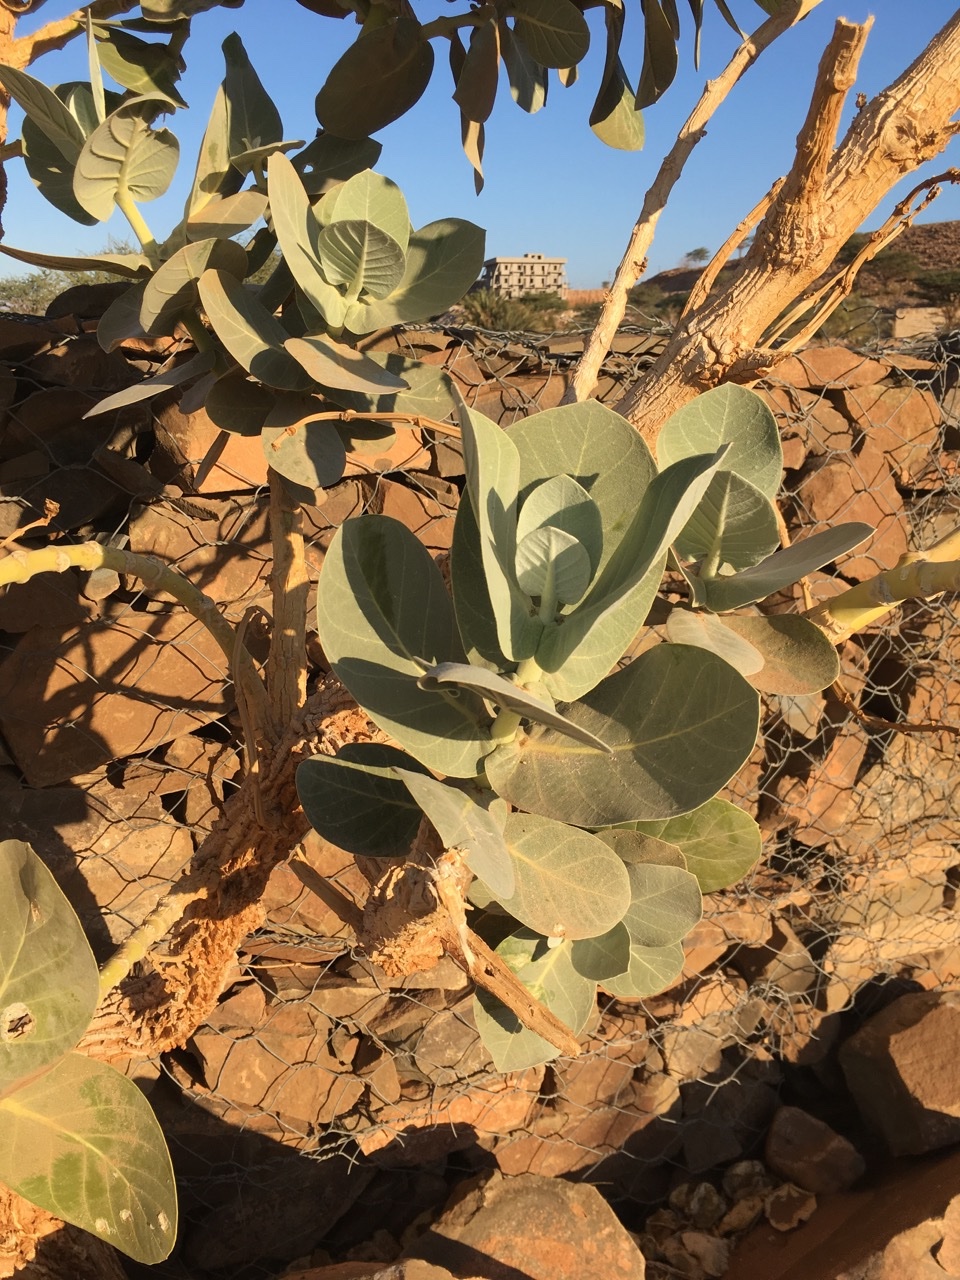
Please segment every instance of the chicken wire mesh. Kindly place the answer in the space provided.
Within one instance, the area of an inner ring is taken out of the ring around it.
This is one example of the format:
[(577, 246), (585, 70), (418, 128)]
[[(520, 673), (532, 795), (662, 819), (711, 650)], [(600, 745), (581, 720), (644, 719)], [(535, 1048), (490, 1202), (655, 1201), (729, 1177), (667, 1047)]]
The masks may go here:
[[(474, 1030), (467, 979), (448, 958), (437, 970), (395, 984), (350, 949), (348, 929), (282, 865), (270, 877), (263, 926), (245, 942), (219, 1008), (182, 1049), (129, 1067), (155, 1105), (174, 1154), (185, 1213), (177, 1258), (149, 1274), (262, 1280), (300, 1256), (394, 1256), (407, 1231), (468, 1171), (492, 1167), (593, 1180), (635, 1231), (670, 1188), (754, 1153), (785, 1090), (836, 1088), (831, 1049), (844, 1029), (895, 991), (939, 986), (960, 976), (955, 910), (960, 832), (952, 796), (960, 681), (960, 606), (946, 598), (910, 605), (842, 647), (843, 693), (766, 700), (761, 735), (750, 761), (725, 793), (757, 817), (765, 838), (762, 862), (740, 885), (708, 899), (678, 986), (645, 1002), (602, 998), (581, 1059), (499, 1076)], [(31, 841), (71, 895), (100, 959), (142, 921), (215, 823), (243, 771), (226, 664), (199, 623), (134, 582), (51, 575), (0, 600), (0, 720), (11, 758), (1, 772), (10, 836)], [(216, 599), (233, 622), (249, 616), (248, 639), (258, 658), (266, 645), (255, 608), (269, 609), (270, 556), (260, 443), (245, 441), (197, 478), (207, 440), (174, 404), (124, 413), (95, 432), (75, 430), (77, 396), (35, 366), (20, 367), (7, 406), (1, 512), (8, 537), (52, 497), (61, 507), (51, 526), (161, 556)], [(841, 519), (865, 519), (879, 533), (838, 566), (854, 581), (945, 534), (957, 521), (957, 346), (951, 340), (827, 358), (810, 351), (763, 385), (783, 433), (786, 469), (781, 508), (789, 537)], [(305, 514), (311, 577), (337, 524), (360, 512), (395, 514), (437, 555), (449, 548), (462, 468), (455, 439), (403, 433), (354, 458), (346, 478)], [(471, 403), (504, 424), (560, 401), (584, 335), (539, 336), (411, 329), (396, 339), (404, 353), (446, 367)], [(597, 397), (613, 405), (655, 358), (663, 337), (640, 326), (619, 332), (603, 369)], [(367, 886), (352, 858), (309, 838), (304, 856), (351, 897)], [(814, 600), (837, 589), (824, 574), (806, 583)], [(799, 588), (767, 606), (784, 611), (805, 605)], [(323, 657), (311, 635), (310, 660), (319, 671)], [(91, 404), (110, 382), (82, 391)]]

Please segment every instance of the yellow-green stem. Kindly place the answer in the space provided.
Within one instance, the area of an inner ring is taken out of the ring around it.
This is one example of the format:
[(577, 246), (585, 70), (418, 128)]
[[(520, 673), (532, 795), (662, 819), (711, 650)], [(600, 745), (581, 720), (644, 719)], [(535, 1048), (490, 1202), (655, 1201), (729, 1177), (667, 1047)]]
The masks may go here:
[[(59, 545), (32, 550), (16, 549), (0, 561), (0, 586), (26, 582), (39, 573), (64, 572), (73, 567), (88, 571), (103, 567), (138, 578), (153, 589), (170, 595), (185, 607), (209, 631), (229, 662), (233, 664), (237, 647), (234, 628), (219, 611), (214, 601), (175, 570), (156, 559), (93, 542), (67, 546)], [(239, 650), (243, 670), (234, 672), (235, 679), (243, 678), (246, 691), (259, 702), (264, 724), (269, 722), (266, 690), (247, 650)]]
[(126, 218), (136, 236), (145, 254), (154, 266), (160, 266), (159, 248), (155, 239), (140, 211), (136, 204), (129, 196), (118, 193), (116, 197), (117, 206)]
[(99, 978), (99, 1001), (103, 1000), (130, 972), (134, 965), (144, 959), (150, 951), (182, 917), (188, 905), (202, 896), (203, 889), (186, 889), (172, 889), (101, 967)]
[(839, 644), (891, 612), (896, 606), (910, 599), (929, 599), (948, 591), (960, 591), (960, 560), (938, 561), (923, 559), (906, 558), (899, 565), (857, 585), (807, 611), (805, 616), (822, 630), (834, 644)]

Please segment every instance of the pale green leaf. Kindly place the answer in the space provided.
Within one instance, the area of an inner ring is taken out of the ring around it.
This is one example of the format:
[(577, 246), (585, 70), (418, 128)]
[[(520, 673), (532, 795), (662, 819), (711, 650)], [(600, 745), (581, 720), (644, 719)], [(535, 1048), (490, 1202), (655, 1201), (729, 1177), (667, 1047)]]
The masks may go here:
[(466, 862), (471, 871), (482, 880), (499, 900), (508, 900), (515, 891), (516, 882), (513, 862), (503, 831), (503, 823), (494, 812), (475, 801), (463, 791), (425, 775), (397, 767), (395, 772), (436, 830), (446, 849), (463, 849), (467, 855)]
[(161, 1262), (172, 1251), (177, 1229), (177, 1201), (172, 1166), (161, 1129), (145, 1097), (133, 1082), (108, 1065), (72, 1052), (43, 1074), (0, 1101), (0, 1182), (42, 1209), (89, 1232), (138, 1261), (149, 1264)]
[(665, 629), (668, 641), (675, 644), (693, 645), (714, 653), (728, 663), (757, 687), (751, 678), (763, 670), (764, 657), (750, 641), (725, 625), (725, 620), (713, 614), (692, 611), (684, 608), (674, 608), (668, 617)]
[(600, 829), (596, 833), (597, 837), (602, 840), (627, 864), (640, 863), (654, 863), (686, 869), (686, 860), (679, 846), (644, 833), (637, 829), (639, 824), (632, 824), (626, 827)]
[(277, 397), (265, 421), (261, 437), (263, 452), (269, 466), (280, 475), (305, 489), (314, 490), (335, 484), (342, 477), (346, 461), (344, 446), (332, 423), (324, 420), (315, 420), (314, 415), (323, 412), (320, 402), (314, 397), (287, 393)]
[(761, 855), (762, 841), (760, 830), (755, 820), (741, 809), (727, 801), (714, 798), (692, 812), (661, 822), (638, 824), (637, 830), (654, 838), (675, 844), (683, 852), (689, 871), (698, 879), (702, 893), (710, 893), (736, 883), (752, 868)]
[(676, 547), (682, 559), (699, 561), (701, 576), (714, 576), (719, 566), (729, 566), (738, 571), (756, 564), (780, 546), (780, 535), (776, 510), (773, 503), (755, 486), (726, 468), (716, 474), (690, 519), (676, 539)]
[(355, 219), (345, 220), (338, 219), (320, 230), (317, 242), (317, 250), (324, 275), (329, 283), (343, 287), (350, 298), (357, 298), (362, 291), (377, 299), (386, 298), (399, 283), (404, 273), (404, 256), (400, 244), (371, 223)]
[(346, 314), (346, 304), (340, 292), (326, 281), (321, 273), (315, 242), (319, 234), (319, 226), (310, 206), (309, 198), (292, 164), (283, 154), (278, 152), (270, 157), (268, 164), (268, 190), (272, 220), (284, 259), (298, 286), (332, 329), (338, 329), (343, 325)]
[(589, 123), (595, 135), (610, 148), (626, 151), (637, 151), (643, 148), (645, 141), (645, 127), (642, 112), (636, 109), (635, 102), (636, 95), (621, 63), (618, 58), (615, 70), (601, 88), (591, 113)]
[[(339, 138), (332, 134), (322, 132), (292, 159), (309, 195), (320, 195), (376, 164), (382, 150), (382, 144), (370, 138), (356, 140)], [(405, 244), (402, 237), (390, 231), (399, 242)], [(369, 221), (377, 222), (377, 218), (370, 216)], [(391, 230), (387, 225), (382, 229)]]
[(597, 937), (575, 940), (571, 944), (571, 961), (574, 969), (584, 977), (596, 981), (604, 981), (627, 971), (630, 960), (630, 936), (625, 925), (621, 921), (607, 932)]
[(436, 689), (446, 685), (469, 689), (500, 707), (514, 712), (529, 720), (552, 727), (576, 740), (606, 751), (604, 743), (571, 722), (557, 712), (554, 707), (513, 682), (485, 668), (449, 662), (439, 664), (420, 677), (419, 684), (424, 689)]
[[(411, 233), (411, 225), (406, 201), (399, 187), (386, 177), (367, 169), (350, 177), (319, 202), (315, 211), (320, 226), (327, 226), (339, 221), (362, 221), (372, 225), (399, 245), (402, 253), (406, 255)], [(344, 140), (335, 140), (356, 150), (358, 144)], [(379, 144), (366, 140), (365, 145), (379, 149)], [(294, 165), (303, 157), (298, 157)]]
[(85, 257), (45, 254), (19, 249), (0, 243), (0, 251), (10, 257), (41, 269), (70, 272), (77, 271), (107, 272), (123, 277), (134, 279), (150, 272), (150, 261), (145, 255), (137, 253), (113, 254), (102, 254)]
[(759, 615), (752, 616), (732, 614), (715, 620), (762, 655), (763, 666), (747, 677), (760, 692), (796, 696), (815, 693), (833, 684), (840, 676), (839, 654), (823, 631), (808, 619), (798, 615)]
[[(496, 949), (498, 954), (535, 997), (576, 1034), (583, 1030), (595, 1008), (595, 983), (578, 973), (571, 962), (572, 943), (548, 947), (545, 939), (524, 929), (507, 937)], [(477, 1029), (499, 1072), (517, 1071), (558, 1058), (558, 1050), (550, 1043), (523, 1026), (515, 1015), (495, 997), (481, 989), (475, 995), (473, 1007)]]
[(548, 525), (566, 532), (582, 544), (588, 555), (591, 573), (599, 567), (604, 548), (604, 535), (603, 522), (599, 508), (585, 488), (569, 476), (560, 474), (546, 480), (524, 495), (517, 520), (517, 538), (518, 542), (536, 529)]
[(660, 947), (631, 946), (629, 964), (626, 973), (602, 980), (603, 989), (620, 999), (639, 999), (649, 997), (668, 989), (680, 978), (684, 963), (684, 952), (681, 943), (677, 942)]
[(363, 517), (347, 522), (338, 531), (324, 559), (317, 596), (317, 626), (323, 650), (340, 679), (375, 722), (426, 766), (456, 777), (475, 777), (481, 759), (490, 749), (488, 718), (479, 700), (473, 694), (423, 690), (418, 683), (420, 676), (439, 662), (465, 660), (452, 609), (439, 569), (420, 542), (401, 523), (386, 517)]
[(214, 362), (213, 352), (202, 352), (181, 363), (173, 366), (160, 373), (115, 393), (100, 401), (83, 416), (89, 418), (147, 399), (173, 387), (181, 385), (193, 378), (210, 370)]
[(691, 579), (696, 603), (717, 612), (726, 612), (763, 599), (792, 584), (808, 573), (824, 566), (861, 543), (875, 531), (870, 526), (862, 523), (846, 523), (809, 536), (777, 551), (758, 564), (733, 575), (702, 580), (694, 575)]
[(268, 386), (291, 390), (306, 390), (310, 385), (310, 378), (284, 346), (289, 336), (280, 321), (262, 306), (254, 292), (229, 271), (207, 270), (199, 279), (199, 296), (211, 325), (226, 349), (242, 367)]
[(497, 792), (515, 806), (580, 826), (595, 827), (630, 821), (664, 818), (692, 810), (714, 795), (746, 761), (756, 741), (759, 719), (759, 696), (733, 668), (705, 650), (666, 643), (644, 653), (577, 702), (559, 705), (560, 712), (604, 741), (613, 751), (609, 756), (576, 743), (546, 727), (532, 726), (522, 739), (497, 747), (484, 763), (488, 779)]
[(770, 409), (756, 393), (734, 383), (725, 383), (698, 396), (674, 414), (663, 427), (657, 439), (657, 456), (662, 468), (681, 459), (713, 451), (725, 444), (729, 446), (724, 458), (723, 468), (750, 482), (768, 498), (774, 498), (780, 485), (783, 463), (778, 426)]
[(247, 153), (280, 141), (283, 137), (282, 123), (277, 108), (265, 90), (249, 59), (240, 37), (232, 32), (223, 42), (222, 48), (226, 64), (225, 90), (228, 147), (231, 164), (247, 173), (250, 166), (242, 163), (241, 158)]
[(516, 557), (516, 578), (523, 592), (546, 603), (550, 619), (555, 615), (557, 605), (575, 605), (584, 595), (591, 581), (592, 571), (589, 555), (583, 545), (574, 536), (560, 529), (547, 525), (535, 528), (518, 542)]
[(30, 177), (44, 198), (58, 210), (82, 225), (96, 225), (97, 219), (88, 214), (78, 203), (73, 193), (73, 177), (75, 162), (66, 160), (60, 150), (28, 115), (23, 121), (21, 133), (21, 147), (25, 166)]
[(74, 195), (81, 206), (99, 221), (108, 220), (118, 202), (142, 203), (156, 199), (167, 190), (175, 172), (179, 155), (179, 143), (168, 129), (153, 130), (153, 119), (170, 107), (168, 100), (155, 98), (135, 98), (124, 103), (101, 124), (86, 141), (77, 161), (74, 177)]
[(186, 233), (189, 239), (195, 241), (213, 237), (233, 237), (245, 231), (263, 216), (267, 207), (267, 198), (264, 193), (251, 189), (226, 196), (215, 196), (206, 201), (202, 207), (187, 220)]
[(507, 816), (503, 834), (514, 867), (515, 887), (511, 896), (497, 896), (504, 909), (526, 927), (547, 936), (573, 939), (594, 937), (609, 930), (624, 917), (632, 899), (626, 866), (605, 843), (589, 833), (539, 815), (513, 812)]
[(420, 771), (424, 767), (406, 753), (388, 744), (362, 742), (345, 744), (335, 756), (318, 755), (301, 762), (296, 771), (297, 793), (307, 819), (324, 840), (352, 854), (371, 857), (401, 857), (407, 854), (420, 826), (422, 812), (407, 786), (392, 773), (393, 766), (408, 771)]
[(447, 218), (430, 223), (411, 235), (406, 253), (404, 276), (388, 298), (370, 305), (365, 312), (365, 332), (402, 323), (425, 320), (440, 314), (462, 298), (476, 280), (483, 265), (485, 246), (485, 232), (474, 224), (460, 219)]
[(505, 656), (514, 662), (533, 656), (544, 626), (534, 613), (529, 599), (521, 589), (516, 576), (516, 530), (519, 481), (519, 452), (509, 437), (492, 421), (463, 404), (459, 412), (469, 497), (479, 532), (480, 549), (487, 590), (496, 622), (499, 646)]
[(98, 976), (96, 963), (78, 919), (50, 871), (28, 845), (14, 839), (0, 842), (0, 968), (0, 1094), (58, 1059), (76, 1045), (92, 1017), (98, 1000)]
[(429, 82), (434, 63), (433, 50), (419, 23), (411, 17), (401, 16), (397, 20), (364, 30), (334, 65), (317, 96), (315, 106), (318, 121), (330, 133), (346, 139), (365, 139), (404, 114), (420, 99)]
[(22, 109), (27, 117), (57, 150), (69, 166), (74, 166), (84, 146), (85, 136), (78, 122), (53, 90), (25, 72), (11, 66), (0, 65), (0, 83)]
[(197, 284), (200, 278), (208, 269), (231, 275), (240, 283), (246, 268), (246, 255), (242, 246), (230, 239), (211, 238), (185, 246), (159, 267), (145, 288), (140, 316), (141, 325), (149, 335), (172, 334), (179, 319), (185, 312), (194, 310), (199, 296)]
[(140, 311), (146, 283), (133, 285), (111, 303), (103, 313), (97, 325), (97, 339), (102, 349), (109, 352), (114, 350), (130, 337), (146, 338), (140, 322)]
[(521, 41), (516, 40), (510, 28), (501, 19), (500, 26), (500, 39), (501, 55), (507, 72), (511, 94), (514, 100), (524, 111), (534, 114), (546, 104), (548, 89), (548, 71), (534, 59)]
[(328, 388), (368, 394), (380, 397), (389, 392), (405, 390), (409, 385), (404, 379), (392, 373), (373, 358), (353, 348), (325, 337), (314, 336), (301, 338), (286, 338), (285, 348), (316, 383)]
[(700, 921), (702, 914), (701, 890), (696, 876), (689, 870), (675, 866), (646, 862), (636, 862), (626, 866), (630, 887), (630, 904), (623, 917), (632, 945), (647, 947), (661, 947), (681, 940)]
[(508, 0), (507, 13), (515, 18), (514, 34), (526, 47), (534, 59), (544, 67), (563, 68), (574, 66), (584, 58), (589, 47), (590, 39), (589, 29), (581, 11), (569, 0)]
[(216, 380), (207, 392), (204, 401), (204, 409), (211, 422), (221, 430), (245, 436), (259, 436), (276, 401), (276, 391), (245, 376), (244, 369), (234, 369)]

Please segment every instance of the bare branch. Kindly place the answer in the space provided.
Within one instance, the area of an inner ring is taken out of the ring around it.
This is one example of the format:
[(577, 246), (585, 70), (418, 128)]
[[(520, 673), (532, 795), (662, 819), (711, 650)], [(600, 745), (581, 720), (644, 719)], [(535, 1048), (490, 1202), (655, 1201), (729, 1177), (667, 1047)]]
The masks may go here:
[(695, 109), (681, 129), (676, 141), (663, 162), (653, 183), (646, 194), (640, 215), (605, 301), (601, 315), (578, 364), (567, 400), (585, 400), (595, 387), (600, 366), (625, 313), (628, 291), (646, 269), (646, 256), (653, 241), (658, 221), (691, 153), (706, 133), (706, 125), (741, 77), (771, 43), (813, 9), (821, 0), (792, 0), (741, 44), (720, 76), (707, 83)]
[(763, 346), (765, 335), (787, 308), (829, 269), (841, 247), (903, 176), (939, 154), (959, 129), (953, 117), (960, 108), (960, 12), (956, 13), (915, 61), (894, 83), (858, 113), (840, 146), (825, 159), (833, 138), (841, 99), (852, 78), (865, 31), (841, 21), (821, 65), (812, 101), (822, 107), (819, 117), (813, 106), (799, 138), (797, 161), (759, 227), (754, 243), (736, 276), (685, 316), (658, 358), (617, 406), (652, 444), (665, 420), (696, 395), (724, 381), (751, 382), (773, 370), (789, 352)]
[(88, 12), (93, 20), (105, 21), (138, 7), (138, 0), (94, 0), (94, 2), (61, 19), (49, 23), (31, 35), (15, 39), (10, 49), (9, 60), (12, 65), (20, 69), (28, 68), (37, 58), (47, 53), (61, 49), (73, 39), (85, 31), (86, 17)]

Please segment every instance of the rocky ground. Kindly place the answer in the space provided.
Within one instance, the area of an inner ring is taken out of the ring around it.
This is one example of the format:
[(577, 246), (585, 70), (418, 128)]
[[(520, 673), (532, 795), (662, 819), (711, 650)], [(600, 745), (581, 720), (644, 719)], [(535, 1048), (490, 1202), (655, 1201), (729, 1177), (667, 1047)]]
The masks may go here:
[[(951, 599), (917, 607), (843, 648), (844, 695), (770, 699), (755, 755), (728, 793), (760, 820), (766, 857), (749, 882), (709, 900), (678, 987), (644, 1003), (603, 999), (580, 1059), (498, 1077), (473, 1028), (466, 979), (452, 963), (401, 984), (351, 957), (345, 926), (282, 865), (268, 884), (265, 925), (247, 940), (218, 1010), (182, 1050), (130, 1067), (160, 1114), (180, 1175), (185, 1227), (173, 1262), (128, 1274), (192, 1280), (376, 1276), (428, 1280), (582, 1275), (784, 1277), (955, 1275), (958, 1162), (937, 1155), (959, 1140), (960, 952), (955, 906), (960, 864), (953, 784), (960, 705), (960, 618)], [(0, 598), (0, 723), (7, 754), (0, 766), (8, 835), (29, 840), (62, 880), (101, 957), (142, 919), (215, 821), (239, 774), (236, 713), (208, 635), (172, 606), (115, 577), (73, 574), (43, 577)], [(92, 421), (80, 416), (99, 396), (140, 379), (173, 351), (167, 338), (102, 352), (92, 332), (103, 295), (88, 291), (63, 301), (43, 323), (0, 318), (0, 541), (57, 503), (50, 527), (70, 537), (105, 537), (178, 565), (238, 621), (252, 604), (267, 603), (266, 460), (257, 439), (234, 436), (212, 467), (200, 465), (217, 432), (202, 409), (159, 399)], [(781, 511), (791, 538), (841, 520), (867, 520), (879, 533), (836, 567), (843, 581), (856, 581), (946, 532), (957, 512), (958, 405), (952, 366), (912, 353), (870, 355), (821, 346), (788, 361), (764, 390), (780, 422), (787, 469)], [(373, 510), (401, 518), (435, 554), (449, 548), (463, 465), (455, 441), (408, 431), (352, 455), (346, 477), (307, 512), (313, 577), (334, 527), (349, 515)], [(559, 403), (582, 338), (516, 342), (455, 330), (409, 332), (381, 340), (448, 370), (470, 402), (501, 423)], [(649, 334), (621, 333), (605, 365), (599, 396), (614, 402), (657, 345)], [(368, 885), (352, 858), (315, 839), (304, 850), (314, 869), (359, 899)], [(880, 1207), (922, 1175), (934, 1190), (904, 1218)], [(921, 734), (894, 733), (887, 720), (931, 725)], [(812, 576), (814, 598), (837, 588), (824, 574)], [(862, 1228), (858, 1257), (848, 1256), (853, 1223)], [(769, 607), (789, 610), (804, 602), (790, 594)], [(313, 677), (323, 674), (323, 656), (312, 643)], [(909, 1248), (919, 1270), (901, 1269)]]

